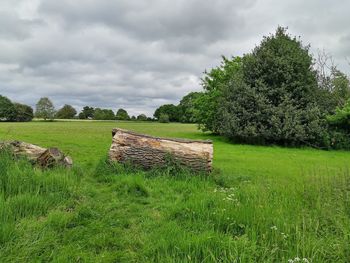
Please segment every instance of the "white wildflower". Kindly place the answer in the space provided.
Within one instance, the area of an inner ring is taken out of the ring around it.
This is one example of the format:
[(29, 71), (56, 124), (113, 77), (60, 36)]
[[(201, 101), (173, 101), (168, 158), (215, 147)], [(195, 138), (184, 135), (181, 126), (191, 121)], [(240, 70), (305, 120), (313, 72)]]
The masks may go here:
[(272, 226), (271, 229), (272, 230), (273, 230), (277, 231), (277, 227), (276, 226)]

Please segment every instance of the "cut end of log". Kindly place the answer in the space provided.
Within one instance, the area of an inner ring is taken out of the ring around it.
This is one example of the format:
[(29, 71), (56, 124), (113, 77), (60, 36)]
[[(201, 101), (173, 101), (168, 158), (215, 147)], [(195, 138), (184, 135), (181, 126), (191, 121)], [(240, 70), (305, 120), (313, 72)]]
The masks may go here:
[(24, 142), (15, 141), (6, 142), (0, 143), (0, 149), (8, 148), (14, 155), (18, 157), (23, 156), (29, 159), (33, 163), (38, 165), (44, 168), (49, 168), (53, 167), (57, 165), (62, 165), (66, 167), (71, 167), (73, 163), (72, 159), (68, 156), (66, 156), (57, 148), (50, 148), (48, 149)]
[(212, 170), (213, 150), (213, 143), (209, 140), (197, 140), (179, 139), (155, 137), (137, 133), (122, 129), (116, 128), (112, 130), (113, 141), (109, 153), (110, 160), (125, 163), (131, 163), (146, 169), (163, 166), (167, 164), (167, 159), (169, 155), (178, 163), (187, 167), (192, 170), (209, 172)]

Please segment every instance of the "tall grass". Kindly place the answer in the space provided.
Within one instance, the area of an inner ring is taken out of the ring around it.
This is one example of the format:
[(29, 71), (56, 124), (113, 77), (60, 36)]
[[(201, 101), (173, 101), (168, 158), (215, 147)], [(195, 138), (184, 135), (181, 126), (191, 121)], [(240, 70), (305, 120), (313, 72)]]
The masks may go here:
[(12, 241), (16, 239), (16, 225), (21, 219), (34, 217), (38, 218), (47, 214), (49, 210), (63, 203), (72, 196), (72, 192), (77, 186), (78, 181), (78, 176), (73, 172), (62, 169), (50, 170), (43, 171), (39, 169), (35, 169), (27, 160), (21, 160), (15, 161), (12, 155), (6, 151), (0, 151), (0, 247), (8, 245)]
[[(0, 160), (0, 262), (289, 262), (350, 262), (350, 191), (349, 152), (250, 146), (229, 144), (222, 138), (199, 133), (190, 125), (171, 124), (167, 125), (143, 123), (87, 122), (67, 122), (33, 123), (1, 123), (0, 136), (4, 139), (14, 138), (46, 146), (58, 146), (73, 157), (76, 166), (71, 170), (57, 169), (43, 171), (32, 166), (24, 160), (15, 161), (6, 153), (1, 153)], [(111, 164), (104, 158), (111, 142), (110, 129), (117, 126), (159, 136), (204, 139), (214, 139), (214, 172), (208, 176), (193, 173), (172, 165), (163, 168), (145, 172), (126, 166)], [(83, 168), (75, 168), (78, 163)], [(83, 133), (87, 136), (76, 136)]]
[(350, 175), (348, 169), (341, 170), (336, 174), (313, 172), (279, 178), (271, 177), (228, 176), (218, 171), (210, 176), (190, 175), (188, 171), (172, 167), (145, 172), (110, 163), (103, 158), (93, 171), (64, 170), (60, 169), (43, 171), (34, 168), (23, 159), (16, 163), (7, 152), (0, 155), (0, 254), (4, 262), (32, 261), (83, 262), (287, 262), (350, 262)]

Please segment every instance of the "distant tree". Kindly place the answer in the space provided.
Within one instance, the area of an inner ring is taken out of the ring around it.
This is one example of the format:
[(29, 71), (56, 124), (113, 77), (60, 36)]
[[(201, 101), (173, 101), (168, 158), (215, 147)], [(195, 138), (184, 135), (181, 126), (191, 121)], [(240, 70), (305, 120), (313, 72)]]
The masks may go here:
[(31, 107), (27, 105), (18, 103), (14, 103), (14, 106), (16, 110), (16, 121), (21, 122), (27, 122), (32, 120), (34, 116), (32, 107)]
[(137, 116), (137, 120), (142, 121), (146, 121), (147, 120), (147, 116), (145, 114), (141, 114)]
[(73, 119), (74, 117), (77, 113), (77, 111), (70, 105), (65, 104), (60, 110), (58, 110), (55, 117), (58, 119)]
[(108, 109), (104, 109), (96, 108), (94, 112), (94, 119), (97, 120), (114, 120), (115, 118), (114, 112), (113, 111)]
[(12, 121), (16, 120), (16, 115), (17, 115), (15, 106), (14, 105), (8, 98), (0, 95), (0, 120), (11, 121)]
[(42, 118), (45, 120), (50, 119), (51, 121), (54, 117), (55, 113), (55, 109), (53, 104), (49, 98), (45, 97), (44, 97), (40, 99), (36, 105), (36, 109), (35, 116), (38, 118)]
[(78, 119), (92, 119), (94, 116), (94, 111), (95, 111), (93, 107), (86, 106), (82, 108), (84, 109), (79, 113), (78, 117), (80, 118)]
[(126, 110), (122, 109), (118, 109), (118, 110), (116, 114), (116, 119), (119, 120), (130, 120), (130, 116), (128, 114)]
[(195, 105), (196, 101), (202, 94), (201, 92), (191, 92), (185, 96), (181, 99), (180, 104), (177, 106), (179, 111), (180, 121), (186, 123), (195, 123), (196, 121), (196, 113), (197, 113)]
[(180, 120), (180, 113), (178, 107), (173, 104), (165, 104), (156, 109), (155, 114), (154, 112), (154, 117), (159, 120), (161, 114), (166, 114), (169, 116), (169, 120), (172, 122), (179, 122)]
[(131, 118), (131, 120), (135, 121), (136, 119), (137, 118), (133, 115)]
[(161, 123), (169, 123), (170, 121), (169, 120), (169, 116), (167, 114), (163, 113), (160, 115), (158, 122), (159, 121)]
[(147, 121), (151, 121), (150, 122), (154, 121), (154, 119), (150, 117), (147, 117)]

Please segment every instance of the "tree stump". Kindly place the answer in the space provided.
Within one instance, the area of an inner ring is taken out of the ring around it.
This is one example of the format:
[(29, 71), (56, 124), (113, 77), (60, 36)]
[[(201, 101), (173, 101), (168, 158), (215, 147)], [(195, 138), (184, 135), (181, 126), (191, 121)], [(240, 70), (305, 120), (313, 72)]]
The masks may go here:
[(68, 156), (66, 156), (57, 148), (50, 148), (48, 149), (40, 147), (36, 145), (18, 141), (12, 141), (0, 143), (0, 149), (9, 149), (14, 155), (18, 157), (23, 156), (27, 158), (34, 164), (36, 164), (44, 168), (50, 168), (57, 165), (62, 165), (66, 167), (71, 167), (73, 163), (72, 159)]
[(169, 155), (178, 163), (187, 167), (192, 170), (209, 172), (212, 170), (213, 148), (213, 143), (209, 140), (198, 140), (176, 139), (160, 138), (136, 133), (122, 129), (117, 128), (112, 130), (113, 141), (109, 153), (109, 159), (112, 161), (117, 161), (123, 163), (131, 163), (146, 169), (163, 166), (167, 164), (167, 158)]

